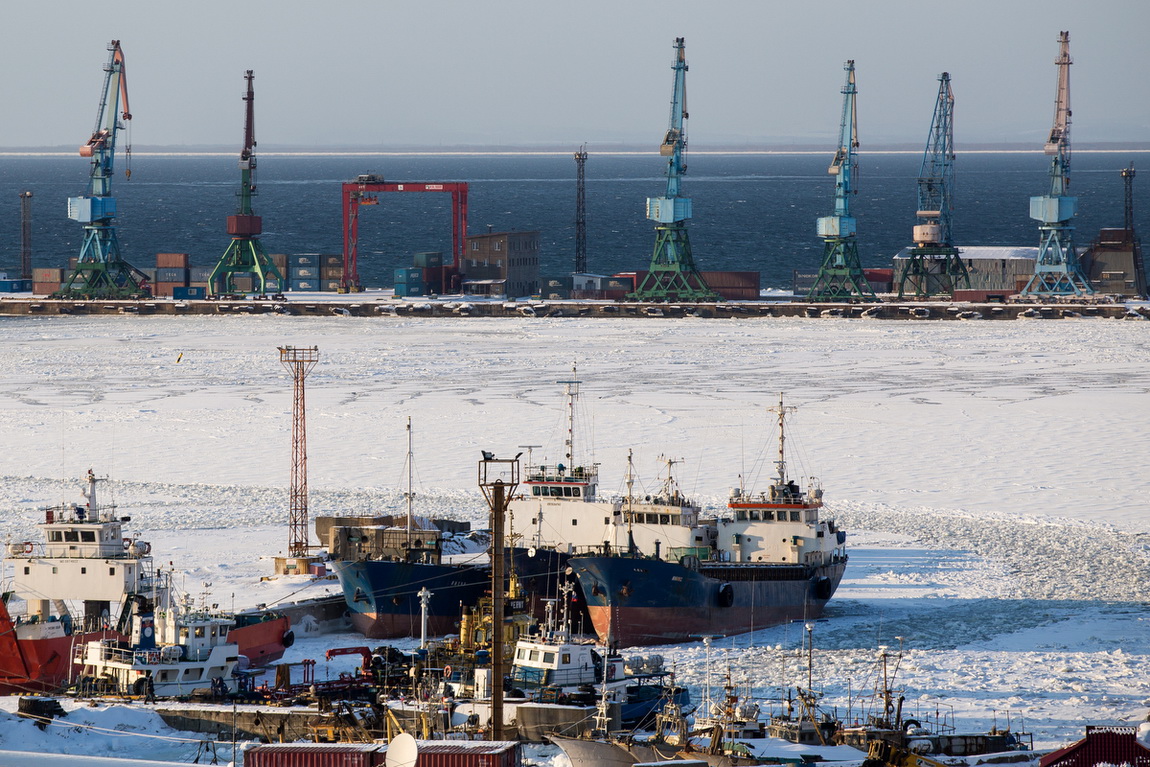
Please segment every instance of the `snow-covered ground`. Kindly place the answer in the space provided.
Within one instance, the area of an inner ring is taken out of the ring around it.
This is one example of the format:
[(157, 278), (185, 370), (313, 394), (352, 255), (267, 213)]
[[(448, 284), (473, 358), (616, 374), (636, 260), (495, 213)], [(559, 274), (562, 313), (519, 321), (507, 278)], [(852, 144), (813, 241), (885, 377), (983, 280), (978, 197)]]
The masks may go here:
[[(37, 539), (38, 507), (76, 498), (86, 469), (112, 476), (111, 489), (134, 534), (152, 542), (157, 560), (174, 562), (193, 593), (209, 582), (217, 602), (241, 607), (315, 595), (334, 583), (300, 578), (259, 581), (272, 570), (268, 557), (286, 550), (292, 387), (276, 347), (317, 345), (321, 358), (307, 385), (310, 506), (313, 514), (402, 508), (407, 416), (413, 421), (420, 512), (481, 521), (486, 511), (474, 481), (481, 448), (505, 457), (530, 450), (531, 461), (560, 460), (564, 428), (562, 386), (577, 363), (582, 395), (576, 452), (593, 451), (606, 489), (621, 490), (628, 449), (649, 488), (656, 482), (659, 455), (684, 460), (675, 467), (684, 490), (713, 507), (723, 505), (729, 486), (769, 473), (774, 434), (769, 407), (781, 393), (798, 408), (789, 433), (804, 470), (823, 479), (829, 512), (850, 532), (851, 564), (826, 619), (814, 624), (814, 681), (841, 714), (858, 715), (861, 694), (872, 691), (879, 646), (906, 648), (899, 674), (911, 710), (952, 712), (963, 728), (985, 729), (1009, 716), (1046, 749), (1079, 738), (1085, 725), (1140, 721), (1148, 707), (1146, 662), (1150, 647), (1145, 598), (1150, 550), (1150, 324), (1107, 320), (928, 322), (850, 320), (442, 319), (253, 316), (194, 318), (1, 318), (0, 540)], [(715, 641), (712, 668), (761, 693), (806, 679), (801, 623)], [(191, 759), (198, 745), (68, 729), (68, 737), (41, 737), (28, 723), (0, 725), (0, 748), (126, 755), (129, 740), (141, 757)], [(95, 728), (183, 738), (129, 707), (82, 710)], [(705, 649), (698, 643), (656, 649), (697, 695), (706, 684)], [(351, 636), (303, 638), (288, 658), (321, 657), (325, 647), (363, 643)]]

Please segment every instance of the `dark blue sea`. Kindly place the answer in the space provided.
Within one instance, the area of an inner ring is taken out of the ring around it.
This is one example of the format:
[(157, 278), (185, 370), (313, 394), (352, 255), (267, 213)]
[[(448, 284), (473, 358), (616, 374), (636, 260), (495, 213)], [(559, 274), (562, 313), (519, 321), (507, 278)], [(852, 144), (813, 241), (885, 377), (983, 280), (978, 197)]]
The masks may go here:
[[(263, 242), (269, 253), (342, 253), (340, 183), (362, 173), (382, 174), (389, 181), (469, 181), (470, 187), (469, 231), (541, 230), (541, 274), (556, 279), (573, 271), (576, 167), (571, 155), (455, 156), (260, 156), (254, 205), (264, 222)], [(688, 225), (696, 262), (703, 270), (758, 270), (764, 287), (790, 287), (794, 271), (816, 271), (822, 254), (814, 222), (833, 208), (833, 178), (826, 173), (832, 152), (810, 154), (750, 155), (691, 154), (683, 189), (693, 199), (694, 217)], [(212, 266), (228, 244), (224, 218), (235, 211), (238, 174), (236, 156), (135, 156), (130, 181), (118, 174), (112, 190), (118, 202), (119, 237), (124, 258), (138, 267), (154, 267), (156, 252), (190, 252), (193, 266)], [(587, 160), (588, 271), (610, 273), (646, 268), (654, 242), (653, 225), (645, 219), (645, 199), (664, 193), (663, 160), (657, 155), (595, 155)], [(961, 153), (956, 162), (954, 237), (958, 245), (1038, 245), (1038, 232), (1028, 216), (1028, 197), (1046, 192), (1048, 158), (1039, 153)], [(82, 227), (66, 217), (66, 198), (85, 193), (89, 166), (81, 157), (0, 157), (0, 269), (18, 274), (20, 232), (18, 191), (33, 191), (33, 266), (63, 266), (79, 251)], [(410, 265), (413, 252), (450, 250), (450, 196), (445, 194), (388, 194), (361, 215), (359, 271), (366, 286), (390, 286), (394, 267)], [(858, 219), (860, 253), (865, 266), (890, 266), (891, 257), (909, 242), (916, 206), (916, 186), (921, 154), (862, 153), (852, 211)], [(1101, 227), (1123, 226), (1123, 184), (1118, 171), (1146, 153), (1079, 153), (1074, 156), (1071, 191), (1079, 197), (1076, 244), (1087, 245)], [(1140, 193), (1150, 178), (1150, 166), (1135, 181), (1136, 226), (1150, 233), (1150, 200)]]

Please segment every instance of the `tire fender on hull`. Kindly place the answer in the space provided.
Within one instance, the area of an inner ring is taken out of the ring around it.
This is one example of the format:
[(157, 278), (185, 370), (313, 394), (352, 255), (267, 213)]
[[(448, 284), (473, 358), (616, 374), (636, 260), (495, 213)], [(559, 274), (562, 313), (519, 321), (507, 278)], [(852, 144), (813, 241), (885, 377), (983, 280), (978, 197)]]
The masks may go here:
[(811, 592), (814, 599), (821, 601), (827, 601), (832, 597), (834, 590), (833, 583), (831, 579), (825, 576), (820, 576), (812, 579), (811, 586)]
[(730, 583), (722, 583), (718, 588), (716, 595), (716, 602), (719, 607), (724, 608), (731, 607), (734, 603), (734, 590)]

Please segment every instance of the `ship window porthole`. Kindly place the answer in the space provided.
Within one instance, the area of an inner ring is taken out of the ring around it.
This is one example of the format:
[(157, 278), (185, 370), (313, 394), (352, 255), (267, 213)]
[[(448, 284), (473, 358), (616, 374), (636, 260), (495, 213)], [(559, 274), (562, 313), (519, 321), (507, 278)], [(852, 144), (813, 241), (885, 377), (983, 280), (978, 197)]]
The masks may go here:
[(572, 519), (572, 524), (573, 526), (577, 526), (577, 519)]

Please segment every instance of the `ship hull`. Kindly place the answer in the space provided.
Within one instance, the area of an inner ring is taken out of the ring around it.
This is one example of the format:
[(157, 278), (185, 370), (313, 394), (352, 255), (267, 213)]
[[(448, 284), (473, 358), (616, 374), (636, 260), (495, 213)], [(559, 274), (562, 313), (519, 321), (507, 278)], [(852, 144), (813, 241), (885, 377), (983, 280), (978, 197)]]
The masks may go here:
[(840, 583), (846, 564), (846, 556), (820, 566), (744, 563), (702, 563), (695, 569), (666, 561), (627, 557), (574, 557), (570, 563), (583, 589), (592, 622), (601, 640), (621, 646), (638, 646), (690, 641), (705, 636), (720, 636), (744, 633), (793, 620), (818, 618)]
[(294, 636), (290, 628), (290, 621), (285, 615), (267, 614), (248, 622), (243, 622), (241, 616), (237, 616), (237, 625), (228, 632), (227, 642), (238, 645), (240, 655), (246, 656), (252, 666), (261, 667), (281, 659), (286, 651), (294, 642)]
[(0, 599), (0, 695), (8, 695), (28, 693), (49, 693), (58, 691), (69, 683), (74, 668), (71, 660), (76, 648), (81, 648), (88, 642), (111, 638), (122, 639), (123, 635), (111, 630), (40, 638), (20, 638), (5, 604)]
[[(490, 589), (491, 570), (488, 566), (448, 565), (379, 560), (335, 561), (330, 563), (341, 585), (354, 629), (369, 639), (390, 639), (419, 636), (421, 632), (421, 607), (419, 591), (426, 587), (431, 593), (427, 609), (428, 635), (444, 635), (457, 631), (462, 608), (475, 606)], [(569, 556), (550, 550), (513, 549), (509, 559), (532, 609), (542, 611), (543, 600), (556, 597)]]

